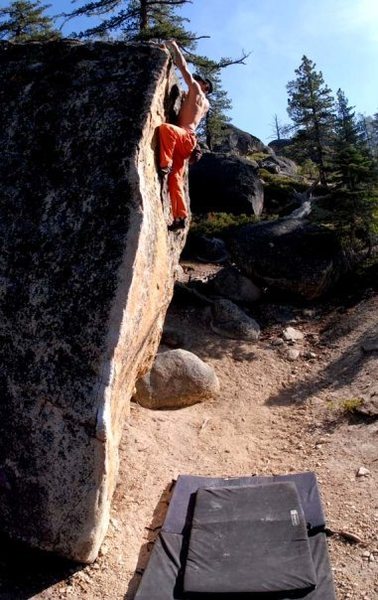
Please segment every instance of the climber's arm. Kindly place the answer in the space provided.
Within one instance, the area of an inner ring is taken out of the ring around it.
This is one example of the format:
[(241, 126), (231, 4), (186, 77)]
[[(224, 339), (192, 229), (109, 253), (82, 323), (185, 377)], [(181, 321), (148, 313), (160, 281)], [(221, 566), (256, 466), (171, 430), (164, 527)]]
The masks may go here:
[(177, 44), (174, 40), (170, 40), (165, 43), (168, 49), (172, 55), (173, 61), (179, 70), (186, 84), (190, 87), (193, 85), (198, 85), (196, 81), (194, 80), (192, 75), (189, 70), (187, 63), (182, 53)]

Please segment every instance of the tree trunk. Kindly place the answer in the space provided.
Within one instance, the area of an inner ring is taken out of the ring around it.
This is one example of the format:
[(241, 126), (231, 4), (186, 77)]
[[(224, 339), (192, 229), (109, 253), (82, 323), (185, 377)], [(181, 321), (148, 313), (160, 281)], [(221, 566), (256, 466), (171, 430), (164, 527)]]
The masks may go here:
[(147, 0), (140, 0), (140, 32), (142, 32), (147, 29), (148, 23), (148, 21)]

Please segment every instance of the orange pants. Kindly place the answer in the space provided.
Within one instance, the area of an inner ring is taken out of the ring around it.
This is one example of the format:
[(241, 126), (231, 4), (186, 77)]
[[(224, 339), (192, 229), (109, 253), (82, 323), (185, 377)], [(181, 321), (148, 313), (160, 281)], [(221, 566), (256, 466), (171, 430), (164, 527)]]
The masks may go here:
[(185, 198), (184, 186), (185, 160), (189, 158), (196, 145), (196, 137), (194, 133), (181, 127), (176, 126), (168, 123), (164, 123), (159, 128), (160, 154), (160, 168), (171, 167), (171, 170), (168, 176), (168, 186), (171, 202), (173, 218), (175, 219), (187, 217), (188, 213)]

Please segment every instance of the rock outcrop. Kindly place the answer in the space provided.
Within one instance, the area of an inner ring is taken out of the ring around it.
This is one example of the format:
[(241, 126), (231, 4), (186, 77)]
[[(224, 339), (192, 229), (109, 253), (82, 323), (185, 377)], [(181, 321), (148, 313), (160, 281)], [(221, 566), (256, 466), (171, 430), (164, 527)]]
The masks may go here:
[(258, 284), (265, 286), (282, 295), (287, 295), (306, 300), (312, 300), (325, 294), (328, 290), (337, 280), (341, 273), (343, 268), (341, 248), (333, 232), (322, 227), (310, 223), (303, 219), (286, 218), (274, 221), (242, 226), (234, 231), (227, 243), (233, 260), (242, 273)]
[(207, 285), (212, 293), (219, 296), (230, 300), (238, 304), (247, 305), (255, 302), (259, 300), (261, 296), (261, 292), (257, 286), (248, 278), (242, 275), (233, 265), (222, 268), (214, 277), (210, 278)]
[(0, 252), (1, 270), (0, 293), (1, 372), (0, 435), (0, 527), (8, 536), (81, 562), (93, 562), (107, 528), (110, 504), (118, 469), (118, 445), (136, 380), (150, 369), (158, 346), (166, 311), (171, 299), (176, 268), (184, 234), (167, 232), (168, 204), (162, 205), (155, 161), (156, 127), (167, 117), (171, 97), (177, 89), (167, 53), (156, 46), (98, 42), (89, 44), (63, 41), (20, 45), (0, 44), (0, 142), (3, 156), (0, 165)]
[(190, 168), (189, 179), (191, 206), (193, 213), (202, 214), (209, 212), (225, 212), (235, 214), (251, 214), (260, 215), (263, 209), (264, 195), (262, 183), (259, 179), (256, 167), (249, 160), (233, 155), (210, 153), (205, 153), (200, 161)]
[(223, 124), (222, 130), (219, 136), (219, 140), (213, 149), (216, 152), (230, 153), (242, 156), (243, 157), (256, 152), (260, 153), (261, 152), (274, 155), (273, 151), (270, 147), (265, 145), (260, 139), (236, 127), (230, 123)]
[(218, 299), (212, 304), (211, 309), (212, 318), (210, 324), (213, 331), (224, 337), (254, 342), (258, 340), (260, 333), (260, 327), (258, 323), (235, 304), (231, 301), (227, 299)]

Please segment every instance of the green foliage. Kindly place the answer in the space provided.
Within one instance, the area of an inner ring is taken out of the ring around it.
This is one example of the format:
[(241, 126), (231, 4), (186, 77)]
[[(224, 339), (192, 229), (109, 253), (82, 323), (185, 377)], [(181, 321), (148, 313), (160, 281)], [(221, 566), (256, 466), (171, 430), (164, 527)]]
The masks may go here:
[(295, 208), (293, 198), (294, 192), (300, 192), (305, 191), (309, 185), (300, 178), (291, 177), (278, 174), (273, 174), (264, 169), (259, 169), (259, 175), (262, 179), (264, 183), (264, 193), (265, 207), (269, 212), (287, 213), (291, 205), (293, 210)]
[(318, 165), (320, 179), (322, 183), (326, 185), (327, 157), (328, 147), (332, 138), (334, 121), (334, 100), (331, 94), (331, 90), (325, 85), (322, 73), (315, 70), (316, 64), (303, 55), (301, 65), (295, 72), (298, 78), (287, 83), (288, 95), (288, 113), (294, 124), (295, 134), (292, 140), (298, 153), (297, 159), (310, 159)]
[(378, 165), (372, 154), (364, 138), (352, 108), (348, 106), (348, 101), (343, 92), (339, 89), (337, 95), (335, 137), (333, 152), (333, 181), (334, 221), (345, 244), (354, 249), (359, 247), (365, 239), (365, 244), (369, 245), (371, 237), (376, 231), (378, 225), (377, 221), (378, 207)]
[(219, 212), (221, 213), (209, 213), (205, 215), (195, 215), (192, 221), (190, 230), (192, 234), (205, 235), (209, 237), (218, 237), (222, 238), (232, 227), (258, 222), (258, 217), (243, 214), (238, 216), (232, 214)]
[(194, 34), (186, 29), (184, 24), (187, 20), (177, 15), (177, 10), (190, 0), (165, 0), (160, 2), (152, 0), (96, 0), (91, 2), (87, 2), (66, 16), (72, 18), (83, 16), (105, 16), (100, 24), (83, 32), (74, 35), (78, 37), (101, 37), (115, 31), (117, 37), (130, 41), (145, 41), (152, 40), (161, 42), (165, 40), (173, 38), (189, 49), (194, 48)]
[(318, 170), (316, 164), (310, 159), (305, 159), (299, 167), (299, 168), (298, 172), (300, 176), (302, 176), (308, 180), (313, 181), (317, 180), (318, 174)]
[(270, 158), (270, 154), (263, 152), (253, 152), (248, 154), (247, 154), (246, 158), (253, 161), (258, 162), (265, 160)]
[(308, 185), (299, 178), (291, 177), (279, 174), (275, 174), (271, 173), (264, 169), (259, 169), (259, 174), (263, 179), (265, 184), (288, 192), (295, 188), (298, 191), (303, 191), (307, 189)]
[[(353, 107), (349, 106), (347, 98), (342, 90), (338, 89), (336, 103), (332, 98), (330, 89), (325, 85), (321, 72), (316, 72), (314, 63), (304, 56), (300, 67), (296, 71), (297, 79), (288, 83), (288, 112), (294, 123), (295, 133), (285, 153), (300, 165), (300, 175), (312, 181), (316, 180), (315, 166), (322, 184), (327, 188), (323, 193), (326, 197), (326, 201), (314, 202), (311, 219), (336, 231), (348, 255), (358, 257), (372, 251), (373, 238), (378, 228), (378, 167), (373, 140), (375, 118), (357, 120)], [(272, 194), (278, 193), (273, 187)]]
[(45, 10), (52, 5), (41, 5), (40, 1), (33, 2), (25, 0), (17, 0), (10, 3), (7, 7), (0, 9), (0, 39), (6, 39), (13, 42), (44, 41), (60, 38), (60, 33), (54, 28), (53, 19), (43, 14)]
[(375, 159), (378, 159), (378, 112), (373, 116), (358, 115), (357, 122), (361, 138), (369, 149), (370, 152)]
[(356, 397), (350, 397), (352, 398), (347, 398), (340, 400), (336, 403), (334, 402), (330, 403), (330, 407), (338, 412), (348, 415), (353, 414), (363, 405), (363, 399)]
[(210, 60), (208, 67), (203, 64), (198, 70), (200, 75), (205, 78), (209, 78), (212, 82), (213, 86), (213, 93), (211, 94), (210, 109), (205, 119), (198, 132), (199, 136), (205, 141), (211, 151), (222, 139), (222, 135), (224, 124), (230, 121), (227, 112), (233, 107), (226, 91), (222, 89), (220, 70), (213, 67)]

